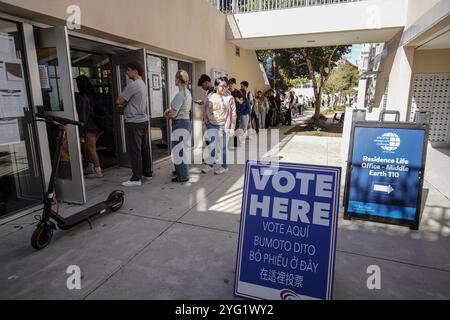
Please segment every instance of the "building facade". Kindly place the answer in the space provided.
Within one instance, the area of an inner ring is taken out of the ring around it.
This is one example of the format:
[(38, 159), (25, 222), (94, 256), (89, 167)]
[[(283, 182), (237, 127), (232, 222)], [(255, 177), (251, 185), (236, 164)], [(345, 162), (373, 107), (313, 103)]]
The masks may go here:
[[(205, 94), (197, 85), (198, 76), (205, 73), (213, 78), (225, 74), (249, 82), (251, 90), (268, 88), (254, 50), (236, 50), (236, 46), (226, 40), (226, 16), (207, 1), (148, 0), (122, 1), (78, 1), (75, 7), (71, 1), (51, 0), (29, 1), (0, 1), (0, 116), (0, 222), (18, 212), (25, 213), (40, 203), (51, 173), (51, 161), (55, 143), (55, 133), (42, 122), (36, 122), (35, 113), (40, 112), (77, 120), (75, 94), (77, 90), (75, 78), (80, 75), (87, 75), (94, 84), (96, 105), (100, 111), (104, 132), (97, 145), (103, 167), (129, 166), (122, 111), (114, 103), (129, 80), (126, 75), (126, 63), (139, 60), (145, 67), (144, 79), (148, 88), (148, 108), (150, 116), (151, 150), (154, 163), (170, 156), (170, 122), (162, 116), (176, 92), (175, 75), (180, 68), (188, 71), (191, 80), (190, 87), (195, 100), (202, 100)], [(79, 204), (86, 203), (86, 186), (83, 174), (86, 152), (81, 146), (77, 127), (69, 126), (58, 173), (56, 192), (59, 200)], [(193, 127), (193, 142), (196, 147), (201, 147), (203, 135), (201, 105), (194, 104), (191, 116)]]
[[(78, 0), (76, 7), (70, 0), (0, 0), (0, 7), (0, 159), (0, 219), (34, 206), (40, 202), (51, 172), (50, 159), (55, 145), (54, 134), (44, 123), (36, 122), (34, 114), (39, 111), (70, 118), (77, 119), (74, 96), (77, 90), (74, 79), (79, 75), (87, 75), (95, 83), (96, 97), (103, 110), (106, 133), (98, 143), (106, 167), (128, 166), (123, 120), (123, 116), (113, 102), (127, 83), (125, 63), (136, 59), (145, 65), (145, 80), (148, 87), (152, 157), (155, 161), (169, 156), (170, 124), (161, 116), (176, 91), (174, 77), (177, 69), (186, 69), (190, 75), (194, 100), (203, 99), (204, 93), (195, 85), (198, 75), (205, 73), (213, 77), (224, 74), (249, 82), (251, 91), (268, 89), (264, 74), (254, 50), (298, 47), (379, 43), (383, 45), (368, 47), (369, 63), (365, 76), (367, 81), (360, 89), (365, 98), (362, 102), (374, 110), (386, 109), (400, 111), (402, 121), (411, 121), (417, 112), (425, 111), (430, 113), (431, 141), (446, 146), (450, 145), (450, 0), (419, 0), (301, 1), (283, 2), (283, 7), (268, 7), (265, 1), (233, 1), (229, 2), (202, 0), (135, 0), (130, 2), (115, 0)], [(86, 201), (86, 190), (83, 175), (83, 153), (76, 128), (69, 128), (57, 184), (57, 193), (60, 200), (81, 204)], [(200, 105), (195, 104), (192, 113), (194, 147), (202, 147), (202, 113)]]

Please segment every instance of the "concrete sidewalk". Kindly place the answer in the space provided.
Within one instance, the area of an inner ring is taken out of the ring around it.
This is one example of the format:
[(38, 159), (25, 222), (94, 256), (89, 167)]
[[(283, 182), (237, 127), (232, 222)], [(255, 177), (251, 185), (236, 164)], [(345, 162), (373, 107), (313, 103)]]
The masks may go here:
[[(218, 176), (201, 174), (201, 166), (191, 166), (191, 181), (187, 184), (172, 184), (171, 177), (172, 165), (166, 160), (156, 167), (154, 180), (139, 188), (126, 189), (126, 203), (119, 212), (105, 215), (93, 221), (93, 231), (87, 224), (68, 232), (57, 231), (49, 247), (39, 252), (34, 251), (29, 244), (36, 222), (32, 215), (0, 226), (0, 299), (237, 299), (233, 295), (238, 233), (243, 181), (243, 165), (233, 165), (228, 175)], [(429, 153), (425, 187), (428, 194), (420, 231), (414, 232), (405, 228), (365, 222), (339, 220), (334, 292), (334, 299), (450, 299), (450, 201), (448, 193), (450, 165), (449, 152), (431, 149)], [(294, 135), (281, 135), (281, 161), (323, 165), (342, 166), (340, 155), (340, 138), (309, 137)], [(120, 182), (129, 177), (129, 169), (115, 169), (107, 171), (104, 179), (92, 183), (88, 188), (89, 205), (102, 200), (113, 190), (121, 189)], [(382, 274), (382, 290), (370, 292), (366, 286), (367, 277), (366, 270), (369, 265), (380, 265)], [(82, 272), (82, 289), (70, 291), (66, 288), (67, 268), (71, 265), (78, 265)], [(65, 214), (80, 210), (79, 206), (64, 206)]]

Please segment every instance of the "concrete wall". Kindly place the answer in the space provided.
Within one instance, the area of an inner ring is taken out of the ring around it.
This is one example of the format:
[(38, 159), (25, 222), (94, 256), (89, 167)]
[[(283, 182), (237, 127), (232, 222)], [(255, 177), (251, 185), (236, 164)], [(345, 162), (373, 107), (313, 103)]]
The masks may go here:
[(389, 91), (387, 105), (387, 109), (392, 110), (397, 110), (401, 112), (401, 120), (405, 121), (408, 113), (411, 90), (411, 82), (415, 73), (424, 73), (447, 72), (450, 62), (448, 50), (416, 50), (416, 46), (427, 37), (429, 37), (448, 25), (448, 10), (450, 1), (446, 0), (433, 0), (427, 1), (413, 0), (409, 0), (405, 30), (396, 35), (392, 40), (387, 43), (384, 51), (381, 56), (380, 72), (378, 76), (375, 100), (375, 107), (381, 107), (383, 102), (384, 86), (385, 81), (389, 78)]
[(288, 9), (239, 14), (234, 15), (235, 20), (238, 27), (237, 33), (230, 32), (228, 36), (231, 39), (251, 38), (262, 37), (295, 35), (346, 31), (401, 27), (405, 26), (408, 0), (370, 0), (366, 1)]
[(450, 13), (450, 1), (446, 0), (409, 0), (405, 30), (402, 41), (402, 45), (412, 46), (416, 46), (443, 28), (447, 27), (450, 20), (449, 11)]
[(410, 27), (422, 16), (437, 4), (442, 1), (447, 1), (445, 0), (409, 0), (408, 2), (408, 6), (406, 24), (406, 28)]
[(376, 108), (381, 108), (383, 103), (384, 85), (386, 80), (390, 79), (392, 70), (399, 46), (403, 32), (399, 32), (390, 42), (386, 43), (384, 51), (381, 58), (379, 70), (380, 72), (377, 77), (377, 87), (376, 85), (374, 104)]

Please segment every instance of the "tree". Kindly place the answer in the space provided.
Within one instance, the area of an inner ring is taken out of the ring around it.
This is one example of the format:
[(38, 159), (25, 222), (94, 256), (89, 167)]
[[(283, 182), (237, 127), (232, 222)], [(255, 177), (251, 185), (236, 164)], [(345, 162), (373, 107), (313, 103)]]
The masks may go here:
[(350, 46), (334, 46), (330, 47), (301, 48), (274, 50), (265, 50), (257, 52), (258, 58), (262, 61), (270, 57), (275, 61), (278, 68), (274, 76), (279, 76), (280, 82), (280, 87), (284, 88), (289, 86), (289, 80), (301, 77), (308, 77), (312, 82), (315, 100), (315, 108), (314, 121), (318, 123), (320, 116), (320, 111), (323, 91), (333, 72), (336, 67), (339, 60), (350, 51)]
[(340, 64), (338, 68), (333, 71), (331, 76), (324, 89), (324, 93), (329, 94), (333, 93), (350, 94), (355, 94), (354, 88), (358, 86), (359, 76), (358, 69), (351, 64), (345, 61), (344, 63)]
[(294, 79), (291, 79), (289, 82), (290, 86), (295, 87), (298, 85), (307, 85), (309, 83), (309, 79), (306, 77), (298, 77)]

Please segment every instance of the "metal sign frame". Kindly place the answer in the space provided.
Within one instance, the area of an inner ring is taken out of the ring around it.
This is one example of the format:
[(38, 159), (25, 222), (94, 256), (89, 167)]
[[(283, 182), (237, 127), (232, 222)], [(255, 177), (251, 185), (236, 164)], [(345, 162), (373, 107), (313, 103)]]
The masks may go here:
[[(423, 188), (429, 134), (429, 128), (428, 124), (408, 123), (384, 122), (361, 121), (359, 122), (354, 122), (352, 128), (350, 140), (350, 144), (346, 176), (344, 195), (344, 220), (350, 220), (354, 219), (402, 226), (408, 227), (412, 230), (419, 230), (421, 216)], [(359, 214), (348, 211), (349, 207), (349, 195), (351, 183), (353, 164), (353, 157), (356, 128), (396, 129), (415, 130), (424, 130), (424, 139), (422, 143), (422, 155), (421, 166), (419, 171), (418, 192), (416, 206), (415, 221), (377, 216), (366, 214)]]

